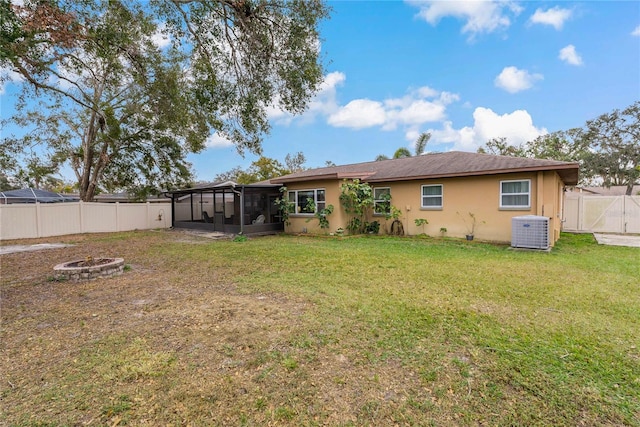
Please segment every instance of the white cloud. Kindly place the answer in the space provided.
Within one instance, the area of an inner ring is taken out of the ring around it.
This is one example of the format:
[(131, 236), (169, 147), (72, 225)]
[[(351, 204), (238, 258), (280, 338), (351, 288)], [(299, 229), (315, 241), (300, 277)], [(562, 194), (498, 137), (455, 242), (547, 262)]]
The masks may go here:
[(320, 85), (318, 91), (310, 103), (306, 111), (300, 116), (295, 116), (276, 107), (277, 99), (273, 106), (267, 107), (267, 117), (276, 124), (287, 126), (295, 119), (301, 122), (311, 122), (317, 115), (327, 116), (337, 111), (339, 108), (337, 100), (337, 88), (343, 84), (346, 79), (345, 73), (340, 72), (331, 72), (325, 76), (324, 80)]
[(544, 128), (537, 128), (527, 110), (517, 110), (511, 113), (500, 115), (488, 108), (479, 107), (473, 112), (474, 123), (473, 127), (466, 126), (460, 129), (454, 129), (450, 121), (443, 122), (443, 129), (430, 129), (433, 143), (448, 143), (453, 144), (453, 150), (470, 151), (475, 151), (489, 140), (493, 138), (506, 137), (508, 142), (513, 145), (524, 143), (549, 132)]
[(350, 102), (328, 117), (328, 123), (333, 126), (338, 127), (346, 127), (354, 129), (358, 129), (380, 125), (384, 125), (386, 118), (386, 114), (384, 109), (382, 103), (365, 99), (358, 99)]
[(442, 129), (436, 130), (430, 129), (429, 131), (432, 135), (431, 141), (434, 143), (453, 143), (453, 150), (470, 151), (475, 151), (484, 143), (477, 143), (475, 136), (475, 130), (471, 127), (464, 127), (461, 129), (454, 129), (451, 121), (444, 121)]
[(508, 28), (511, 24), (511, 20), (508, 14), (518, 15), (523, 9), (513, 1), (488, 1), (484, 0), (462, 1), (424, 1), (412, 0), (408, 2), (419, 8), (418, 16), (432, 25), (436, 25), (443, 18), (451, 16), (466, 21), (462, 29), (462, 33), (469, 33), (472, 39), (476, 33), (490, 33), (500, 29)]
[(541, 9), (539, 7), (531, 17), (529, 22), (536, 24), (540, 24), (553, 26), (557, 30), (561, 30), (565, 22), (571, 17), (572, 13), (571, 9), (563, 9), (557, 6), (555, 7), (544, 11)]
[(513, 66), (509, 66), (504, 68), (500, 74), (495, 78), (494, 82), (496, 86), (505, 90), (511, 93), (515, 93), (529, 89), (533, 86), (536, 81), (544, 79), (541, 74), (531, 74), (526, 70), (521, 70)]
[(336, 111), (338, 108), (337, 95), (337, 88), (341, 86), (346, 80), (346, 75), (341, 72), (332, 72), (325, 76), (323, 83), (321, 84), (318, 92), (311, 103), (309, 110), (313, 115), (320, 114), (329, 114)]
[(389, 98), (382, 101), (377, 101), (366, 99), (359, 99), (353, 100), (346, 105), (339, 108), (328, 117), (328, 123), (333, 126), (357, 129), (380, 126), (382, 130), (393, 130), (401, 126), (408, 131), (417, 131), (418, 127), (424, 123), (441, 121), (445, 118), (446, 105), (459, 100), (459, 95), (446, 92), (439, 92), (431, 88), (424, 86), (409, 92), (406, 96), (399, 98)]
[(631, 33), (632, 36), (640, 36), (640, 25), (636, 27)]
[(443, 119), (445, 115), (445, 108), (443, 105), (424, 100), (414, 100), (409, 104), (400, 108), (387, 109), (387, 119), (382, 130), (393, 130), (399, 125), (419, 125), (423, 123), (439, 121)]
[(234, 143), (228, 140), (217, 133), (214, 133), (207, 138), (204, 145), (208, 148), (223, 148), (227, 147), (234, 146)]
[(0, 67), (0, 95), (4, 95), (6, 91), (6, 85), (12, 83), (19, 83), (24, 81), (23, 77), (18, 73), (10, 69), (4, 67)]
[(158, 26), (151, 38), (151, 40), (154, 44), (154, 45), (160, 49), (162, 49), (167, 46), (171, 43), (171, 38), (168, 33), (166, 28), (166, 24), (162, 23), (158, 25)]
[(578, 66), (584, 64), (581, 57), (576, 51), (575, 46), (569, 45), (560, 50), (559, 54), (559, 58), (563, 61), (569, 64)]

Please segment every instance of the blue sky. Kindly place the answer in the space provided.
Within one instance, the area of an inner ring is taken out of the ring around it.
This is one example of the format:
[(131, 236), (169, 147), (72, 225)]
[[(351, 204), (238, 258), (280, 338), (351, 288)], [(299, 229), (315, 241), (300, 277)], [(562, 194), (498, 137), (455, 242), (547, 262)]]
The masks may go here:
[[(282, 161), (287, 153), (304, 152), (308, 167), (321, 167), (329, 160), (341, 164), (374, 160), (378, 154), (392, 155), (401, 146), (413, 149), (413, 142), (422, 131), (433, 135), (426, 151), (474, 151), (490, 138), (504, 136), (512, 143), (520, 143), (545, 133), (582, 126), (588, 120), (618, 108), (623, 108), (640, 99), (640, 1), (577, 2), (496, 2), (332, 1), (333, 17), (322, 25), (322, 51), (327, 62), (327, 79), (309, 111), (300, 117), (272, 114), (273, 131), (263, 140), (264, 155)], [(207, 180), (234, 166), (248, 166), (257, 156), (247, 155), (244, 159), (222, 141), (211, 138), (211, 148), (191, 158), (200, 179)]]
[[(503, 136), (516, 145), (545, 133), (582, 126), (588, 120), (618, 108), (623, 108), (640, 99), (640, 1), (533, 2), (499, 1), (330, 1), (333, 16), (321, 25), (322, 49), (327, 71), (325, 82), (305, 115), (294, 117), (275, 110), (271, 111), (272, 132), (263, 141), (263, 155), (283, 161), (287, 153), (303, 152), (307, 167), (321, 167), (328, 161), (343, 164), (374, 160), (379, 153), (391, 156), (398, 147), (413, 149), (413, 142), (422, 131), (433, 135), (426, 151), (475, 151), (490, 138)], [(207, 181), (236, 166), (247, 167), (258, 157), (247, 152), (244, 158), (227, 142), (213, 135), (206, 150), (189, 157), (199, 180)]]

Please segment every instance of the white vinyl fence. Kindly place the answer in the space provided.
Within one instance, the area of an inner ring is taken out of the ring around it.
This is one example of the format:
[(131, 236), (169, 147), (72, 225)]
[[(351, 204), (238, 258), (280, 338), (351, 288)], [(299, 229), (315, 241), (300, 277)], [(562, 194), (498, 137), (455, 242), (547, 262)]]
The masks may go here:
[(111, 203), (77, 202), (78, 203), (24, 204), (16, 204), (0, 205), (0, 240), (46, 237), (70, 234), (125, 231), (141, 229), (170, 228), (172, 223), (171, 212), (171, 203)]
[(640, 196), (597, 196), (577, 194), (565, 194), (563, 230), (568, 231), (623, 233), (640, 233)]

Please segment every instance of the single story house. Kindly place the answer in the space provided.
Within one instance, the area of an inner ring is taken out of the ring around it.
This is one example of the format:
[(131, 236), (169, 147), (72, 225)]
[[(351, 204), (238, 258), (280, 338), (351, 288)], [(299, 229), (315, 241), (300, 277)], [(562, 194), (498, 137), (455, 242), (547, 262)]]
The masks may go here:
[[(471, 213), (477, 221), (474, 232), (477, 239), (500, 242), (511, 242), (512, 220), (514, 216), (535, 215), (549, 218), (549, 241), (552, 246), (559, 237), (563, 216), (563, 194), (565, 187), (577, 184), (579, 167), (577, 163), (453, 151), (403, 158), (305, 170), (270, 180), (270, 184), (286, 186), (289, 200), (294, 204), (294, 212), (290, 214), (286, 232), (297, 233), (305, 232), (316, 233), (335, 232), (340, 229), (346, 230), (349, 218), (340, 203), (341, 186), (345, 180), (359, 180), (371, 185), (376, 203), (384, 203), (386, 193), (391, 196), (390, 203), (399, 210), (405, 234), (412, 235), (426, 234), (436, 236), (446, 229), (445, 236), (463, 237), (470, 232)], [(333, 204), (334, 210), (328, 217), (329, 229), (321, 229), (318, 221), (308, 209), (310, 198), (317, 210)], [(382, 230), (389, 230), (391, 222), (384, 215), (371, 212), (368, 221), (380, 221)], [(427, 219), (428, 225), (416, 225), (415, 219)]]

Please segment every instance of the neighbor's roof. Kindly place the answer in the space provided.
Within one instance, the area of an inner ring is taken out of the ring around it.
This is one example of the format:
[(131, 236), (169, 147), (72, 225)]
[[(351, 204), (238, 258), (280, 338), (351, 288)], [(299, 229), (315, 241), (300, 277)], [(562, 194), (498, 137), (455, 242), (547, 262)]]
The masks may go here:
[(270, 180), (273, 184), (284, 184), (294, 182), (317, 180), (344, 179), (359, 179), (370, 183), (424, 179), (477, 176), (519, 172), (556, 171), (566, 185), (576, 185), (578, 180), (579, 163), (515, 157), (455, 151), (450, 152), (428, 154), (412, 157), (403, 158), (305, 170)]
[[(587, 193), (592, 195), (611, 196), (619, 196), (626, 195), (627, 186), (615, 186), (605, 187), (601, 186), (597, 187), (593, 186), (591, 187), (576, 187), (573, 193)], [(634, 185), (632, 191), (632, 195), (636, 195), (640, 194), (640, 185)]]
[(68, 202), (76, 202), (80, 199), (76, 196), (70, 196), (39, 189), (26, 188), (24, 189), (12, 190), (0, 192), (0, 203), (4, 204), (21, 203), (45, 203)]

